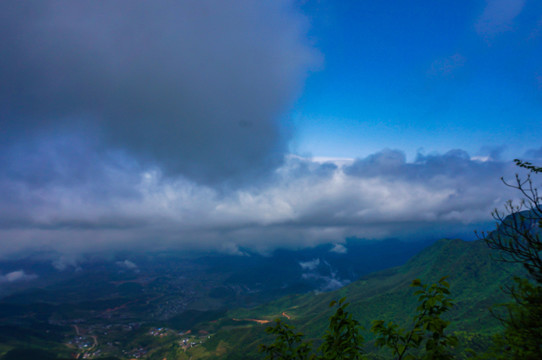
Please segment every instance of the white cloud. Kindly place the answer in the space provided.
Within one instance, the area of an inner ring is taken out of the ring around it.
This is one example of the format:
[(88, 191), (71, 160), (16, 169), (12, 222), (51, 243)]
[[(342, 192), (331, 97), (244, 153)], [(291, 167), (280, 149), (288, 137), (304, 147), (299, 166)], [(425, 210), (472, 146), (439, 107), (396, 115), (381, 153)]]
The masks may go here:
[(476, 161), (460, 150), (441, 155), (421, 156), (413, 162), (407, 162), (403, 153), (395, 150), (385, 150), (343, 166), (315, 162), (308, 159), (291, 158), (265, 183), (228, 191), (221, 191), (181, 178), (164, 177), (159, 170), (150, 168), (139, 170), (104, 161), (98, 177), (83, 178), (76, 182), (32, 183), (29, 179), (0, 178), (0, 256), (5, 257), (25, 251), (51, 251), (63, 254), (55, 263), (60, 268), (75, 266), (79, 254), (120, 250), (211, 249), (241, 254), (247, 249), (265, 252), (278, 247), (296, 248), (331, 242), (339, 243), (349, 236), (369, 238), (432, 236), (455, 236), (459, 229), (472, 234), (475, 224), (490, 220), (490, 211), (517, 195), (499, 181), (501, 176), (510, 177), (518, 170), (512, 163), (497, 161)]
[(299, 262), (299, 266), (300, 265), (302, 269), (307, 270), (314, 270), (318, 267), (320, 263), (320, 259), (319, 258), (315, 258), (315, 259), (309, 261), (303, 262)]
[(134, 263), (132, 261), (125, 259), (127, 260), (115, 262), (118, 266), (129, 270), (138, 271), (138, 266)]
[(6, 274), (4, 275), (0, 275), (0, 283), (4, 283), (6, 282), (11, 283), (15, 282), (28, 281), (36, 279), (38, 276), (34, 274), (28, 274), (23, 270), (18, 270)]
[(305, 263), (304, 262), (305, 266), (301, 265), (303, 269), (309, 271), (302, 274), (302, 278), (305, 279), (315, 281), (320, 284), (317, 292), (322, 292), (331, 291), (343, 287), (349, 283), (350, 283), (350, 280), (341, 280), (337, 275), (337, 273), (331, 266), (328, 262), (324, 261), (323, 262), (327, 269), (324, 274), (320, 273), (317, 269), (320, 264), (320, 259), (315, 259), (311, 261)]
[(330, 251), (338, 254), (345, 254), (349, 251), (348, 250), (344, 245), (336, 243)]

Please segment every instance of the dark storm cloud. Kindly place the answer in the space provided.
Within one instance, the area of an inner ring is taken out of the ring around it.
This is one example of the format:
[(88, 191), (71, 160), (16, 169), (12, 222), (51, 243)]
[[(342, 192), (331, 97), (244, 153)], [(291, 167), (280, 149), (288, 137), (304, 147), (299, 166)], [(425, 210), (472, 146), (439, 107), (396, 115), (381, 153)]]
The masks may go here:
[(297, 14), (290, 1), (190, 1), (40, 1), (3, 1), (0, 5), (0, 79), (0, 138), (4, 143), (17, 142), (25, 135), (70, 128), (92, 130), (108, 147), (126, 149), (141, 159), (156, 161), (169, 173), (180, 173), (198, 181), (211, 182), (265, 172), (280, 164), (288, 138), (287, 130), (278, 120), (299, 91), (308, 67), (315, 63), (315, 53), (305, 43), (306, 21)]

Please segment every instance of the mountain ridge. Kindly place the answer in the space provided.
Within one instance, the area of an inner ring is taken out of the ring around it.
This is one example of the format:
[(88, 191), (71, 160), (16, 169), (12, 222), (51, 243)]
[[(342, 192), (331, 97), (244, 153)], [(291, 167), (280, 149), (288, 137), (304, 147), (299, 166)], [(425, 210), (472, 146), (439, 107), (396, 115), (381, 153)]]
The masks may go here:
[[(501, 330), (501, 324), (490, 314), (490, 308), (495, 304), (506, 301), (508, 297), (501, 289), (512, 283), (512, 276), (524, 273), (522, 268), (516, 265), (496, 262), (491, 255), (491, 251), (482, 240), (466, 241), (455, 239), (441, 239), (416, 255), (404, 265), (366, 275), (342, 288), (331, 292), (313, 295), (309, 294), (286, 297), (254, 309), (233, 311), (227, 315), (242, 318), (253, 318), (269, 320), (279, 317), (292, 324), (311, 339), (318, 339), (326, 330), (329, 317), (333, 311), (328, 305), (331, 301), (344, 297), (349, 304), (349, 310), (353, 315), (365, 328), (363, 335), (371, 344), (372, 334), (368, 331), (371, 321), (378, 319), (389, 321), (393, 320), (401, 325), (408, 325), (418, 304), (409, 285), (416, 277), (425, 283), (432, 283), (444, 276), (448, 276), (452, 298), (456, 304), (445, 317), (451, 322), (449, 329), (471, 338), (478, 336), (480, 342), (488, 342), (491, 335)], [(266, 326), (251, 324), (245, 327), (249, 334), (242, 334), (242, 328), (227, 330), (235, 334), (229, 336), (218, 331), (216, 337), (224, 343), (231, 341), (232, 352), (226, 359), (260, 358), (256, 351), (256, 345), (267, 339), (263, 332)], [(247, 345), (240, 345), (234, 338), (242, 339)], [(240, 356), (236, 348), (241, 348), (244, 355)], [(287, 320), (282, 314), (288, 314), (291, 319)], [(207, 344), (210, 351), (212, 344)]]

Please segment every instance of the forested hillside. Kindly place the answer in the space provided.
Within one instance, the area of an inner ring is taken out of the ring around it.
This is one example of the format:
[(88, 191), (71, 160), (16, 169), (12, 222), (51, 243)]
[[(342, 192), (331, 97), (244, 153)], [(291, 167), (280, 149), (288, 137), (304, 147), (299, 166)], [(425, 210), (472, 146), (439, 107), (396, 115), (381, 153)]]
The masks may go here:
[[(491, 251), (483, 241), (468, 242), (455, 239), (442, 239), (411, 259), (405, 265), (365, 276), (349, 285), (334, 292), (286, 297), (256, 309), (235, 311), (228, 314), (229, 318), (271, 320), (278, 317), (287, 320), (310, 338), (318, 338), (325, 332), (333, 309), (329, 309), (329, 302), (345, 297), (350, 304), (349, 310), (365, 329), (363, 333), (371, 348), (372, 335), (369, 330), (372, 320), (381, 319), (386, 321), (393, 320), (402, 325), (407, 325), (415, 313), (417, 301), (410, 284), (413, 279), (419, 278), (425, 283), (437, 282), (441, 277), (448, 276), (451, 293), (456, 305), (446, 315), (446, 319), (451, 321), (450, 330), (457, 332), (463, 339), (469, 339), (470, 346), (482, 348), (487, 347), (491, 335), (502, 329), (501, 325), (490, 313), (491, 305), (508, 300), (501, 288), (512, 283), (512, 276), (524, 273), (520, 266), (497, 262), (491, 258)], [(226, 319), (215, 325), (218, 331), (214, 339), (206, 345), (210, 355), (216, 347), (229, 350), (228, 359), (252, 358), (262, 358), (257, 349), (257, 345), (270, 339), (263, 333), (267, 325), (248, 321), (239, 326)]]

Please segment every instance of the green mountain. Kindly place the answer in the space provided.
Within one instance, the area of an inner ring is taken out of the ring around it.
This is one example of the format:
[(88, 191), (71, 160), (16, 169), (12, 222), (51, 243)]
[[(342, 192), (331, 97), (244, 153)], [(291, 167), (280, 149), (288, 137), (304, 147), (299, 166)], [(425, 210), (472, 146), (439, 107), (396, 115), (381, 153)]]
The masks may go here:
[[(257, 344), (271, 341), (264, 329), (277, 317), (287, 320), (311, 339), (318, 339), (325, 331), (332, 311), (327, 304), (345, 296), (351, 312), (365, 328), (366, 349), (372, 351), (372, 339), (369, 330), (372, 319), (392, 320), (407, 327), (414, 314), (417, 302), (410, 285), (413, 279), (419, 278), (425, 283), (432, 283), (447, 275), (456, 305), (447, 315), (452, 324), (449, 329), (454, 331), (474, 349), (483, 349), (491, 335), (501, 328), (489, 311), (490, 306), (507, 300), (501, 288), (510, 284), (513, 275), (525, 273), (520, 266), (497, 262), (491, 258), (492, 252), (483, 241), (440, 240), (420, 252), (403, 265), (363, 276), (349, 285), (330, 292), (289, 295), (257, 307), (229, 310), (216, 304), (237, 303), (239, 307), (255, 301), (236, 301), (236, 296), (267, 298), (258, 294), (259, 286), (267, 289), (266, 279), (271, 281), (270, 287), (279, 289), (279, 278), (283, 284), (292, 284), (301, 279), (325, 279), (329, 283), (344, 279), (335, 272), (345, 260), (340, 254), (324, 257), (329, 251), (307, 255), (303, 258), (284, 256), (285, 261), (270, 263), (265, 272), (251, 273), (255, 268), (246, 265), (243, 272), (250, 272), (240, 279), (238, 270), (216, 275), (199, 264), (183, 262), (162, 262), (164, 269), (145, 269), (145, 261), (138, 261), (140, 272), (116, 272), (104, 265), (62, 282), (8, 296), (0, 301), (0, 349), (1, 359), (48, 358), (65, 359), (82, 352), (93, 358), (114, 356), (120, 359), (142, 358), (151, 360), (214, 359), (261, 359)], [(344, 266), (344, 275), (366, 266), (360, 263)], [(396, 248), (390, 254), (398, 251), (395, 242), (388, 245)], [(240, 269), (245, 263), (232, 265)], [(260, 258), (256, 265), (263, 266)], [(221, 269), (230, 267), (218, 264)], [(208, 263), (218, 263), (216, 258)], [(43, 353), (36, 357), (36, 351)]]
[(408, 243), (396, 240), (372, 241), (352, 238), (346, 240), (337, 252), (334, 245), (326, 244), (311, 248), (292, 250), (279, 249), (266, 255), (244, 252), (245, 256), (210, 253), (161, 252), (155, 253), (125, 253), (106, 258), (84, 258), (79, 269), (56, 270), (50, 262), (39, 257), (0, 261), (0, 274), (21, 271), (34, 275), (31, 281), (9, 283), (5, 282), (0, 285), (0, 359), (50, 358), (67, 359), (75, 356), (93, 358), (112, 356), (122, 359), (142, 358), (147, 359), (182, 359), (188, 346), (191, 352), (205, 350), (199, 345), (210, 340), (202, 324), (225, 317), (227, 309), (244, 307), (249, 308), (291, 294), (335, 289), (368, 273), (405, 263), (412, 256), (427, 246), (427, 242)]
[[(419, 278), (425, 283), (435, 282), (447, 275), (455, 305), (446, 318), (451, 321), (450, 330), (455, 332), (475, 350), (485, 347), (491, 334), (501, 329), (499, 322), (490, 314), (491, 305), (506, 301), (507, 297), (502, 289), (511, 283), (512, 275), (523, 274), (521, 267), (495, 261), (491, 255), (491, 251), (482, 240), (470, 242), (444, 239), (437, 242), (414, 257), (404, 265), (365, 276), (347, 286), (332, 292), (285, 297), (263, 306), (248, 310), (239, 310), (229, 313), (228, 317), (217, 322), (207, 324), (208, 331), (217, 333), (205, 345), (207, 351), (194, 358), (215, 358), (242, 359), (261, 358), (256, 345), (269, 340), (263, 332), (268, 325), (260, 323), (279, 317), (286, 318), (309, 338), (319, 338), (327, 327), (329, 317), (332, 311), (327, 304), (344, 296), (350, 304), (349, 309), (366, 330), (364, 335), (371, 347), (371, 335), (368, 330), (373, 319), (392, 320), (407, 327), (413, 316), (417, 305), (410, 283), (414, 279)], [(231, 319), (246, 320), (241, 322)]]

